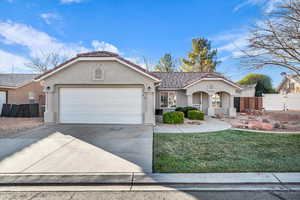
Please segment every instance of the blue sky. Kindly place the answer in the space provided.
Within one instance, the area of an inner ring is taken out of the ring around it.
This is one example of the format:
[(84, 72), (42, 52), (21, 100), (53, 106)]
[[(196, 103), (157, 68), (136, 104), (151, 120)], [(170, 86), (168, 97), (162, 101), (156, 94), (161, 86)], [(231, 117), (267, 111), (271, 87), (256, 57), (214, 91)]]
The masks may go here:
[[(144, 56), (153, 66), (164, 53), (170, 53), (176, 57), (181, 58), (186, 56), (191, 47), (191, 39), (197, 37), (205, 37), (211, 40), (214, 48), (219, 50), (219, 58), (223, 62), (218, 66), (217, 71), (223, 73), (235, 82), (251, 71), (241, 68), (238, 61), (239, 49), (247, 45), (248, 28), (262, 19), (262, 12), (271, 11), (280, 0), (200, 0), (25, 0), (0, 0), (0, 72), (31, 72), (23, 63), (29, 63), (29, 59), (45, 51), (58, 51), (70, 58), (77, 53), (96, 50), (105, 50), (117, 52), (124, 57), (142, 65)], [(273, 78), (275, 87), (280, 82), (281, 78), (279, 74), (284, 69), (269, 68), (255, 72), (268, 74)]]

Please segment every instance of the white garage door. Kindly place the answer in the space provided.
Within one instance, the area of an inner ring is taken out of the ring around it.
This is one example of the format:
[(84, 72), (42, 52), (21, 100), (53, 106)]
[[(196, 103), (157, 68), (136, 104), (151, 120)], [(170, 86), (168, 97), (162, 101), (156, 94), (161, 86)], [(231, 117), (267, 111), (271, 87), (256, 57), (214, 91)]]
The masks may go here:
[(3, 103), (4, 105), (6, 102), (6, 92), (0, 91), (0, 115), (1, 115)]
[(60, 88), (60, 123), (87, 123), (122, 124), (142, 124), (142, 88)]

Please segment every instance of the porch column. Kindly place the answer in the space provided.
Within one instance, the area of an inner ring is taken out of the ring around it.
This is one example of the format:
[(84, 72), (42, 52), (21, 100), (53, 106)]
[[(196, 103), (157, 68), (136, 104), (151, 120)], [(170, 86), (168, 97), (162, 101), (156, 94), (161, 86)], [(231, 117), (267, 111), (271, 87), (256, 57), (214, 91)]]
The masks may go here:
[(229, 117), (236, 117), (236, 109), (234, 107), (234, 96), (232, 95), (230, 95), (229, 108)]
[(55, 122), (54, 111), (54, 104), (53, 106), (54, 100), (54, 92), (52, 91), (45, 91), (45, 98), (46, 102), (44, 103), (46, 103), (45, 107), (44, 118), (45, 123), (53, 123)]
[(188, 106), (193, 106), (193, 96), (194, 95), (190, 94), (188, 95), (187, 96), (187, 102)]
[(213, 94), (209, 94), (208, 97), (208, 116), (214, 116), (215, 114), (215, 109), (212, 105), (212, 98)]

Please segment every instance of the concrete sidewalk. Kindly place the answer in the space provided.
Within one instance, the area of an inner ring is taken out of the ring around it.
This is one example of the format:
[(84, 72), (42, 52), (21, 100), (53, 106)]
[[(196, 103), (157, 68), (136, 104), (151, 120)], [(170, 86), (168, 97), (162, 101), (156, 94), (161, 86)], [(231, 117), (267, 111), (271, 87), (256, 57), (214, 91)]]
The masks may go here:
[(202, 124), (200, 125), (182, 124), (178, 125), (164, 124), (157, 124), (154, 128), (154, 132), (159, 133), (203, 133), (220, 131), (230, 129), (231, 127), (232, 126), (228, 123), (224, 121), (218, 120), (220, 119), (213, 118), (206, 116), (204, 121), (201, 121)]
[(300, 173), (203, 173), (175, 174), (155, 173), (151, 174), (139, 173), (74, 173), (54, 174), (50, 173), (38, 174), (25, 173), (9, 174), (0, 174), (0, 185), (49, 185), (47, 184), (56, 185), (76, 185), (105, 184), (143, 185), (148, 184), (154, 185), (167, 184), (300, 184)]

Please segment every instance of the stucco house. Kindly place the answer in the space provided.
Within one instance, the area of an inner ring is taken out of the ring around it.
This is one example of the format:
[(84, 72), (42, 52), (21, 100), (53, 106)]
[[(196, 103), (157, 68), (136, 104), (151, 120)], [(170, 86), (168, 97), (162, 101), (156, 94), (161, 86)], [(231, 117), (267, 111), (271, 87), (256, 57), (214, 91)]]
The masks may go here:
[(37, 74), (16, 74), (13, 73), (9, 74), (0, 74), (0, 113), (1, 115), (2, 105), (6, 103), (11, 104), (21, 104), (40, 103), (44, 102), (44, 94), (43, 89), (39, 82), (34, 81), (34, 78), (37, 77)]
[(293, 94), (297, 93), (300, 94), (300, 76), (298, 75), (289, 75), (285, 76), (281, 83), (279, 85), (277, 89), (278, 93), (283, 94)]
[(197, 106), (207, 114), (212, 116), (218, 113), (224, 113), (234, 117), (236, 113), (233, 102), (234, 96), (238, 95), (243, 89), (242, 87), (218, 73), (194, 73), (174, 72), (170, 73), (150, 72), (114, 53), (102, 51), (94, 52), (80, 54), (43, 74), (37, 77), (36, 80), (42, 83), (46, 97), (46, 111), (44, 115), (45, 122), (54, 123), (97, 123), (120, 124), (155, 124), (155, 109), (162, 108), (166, 109), (181, 106)]

